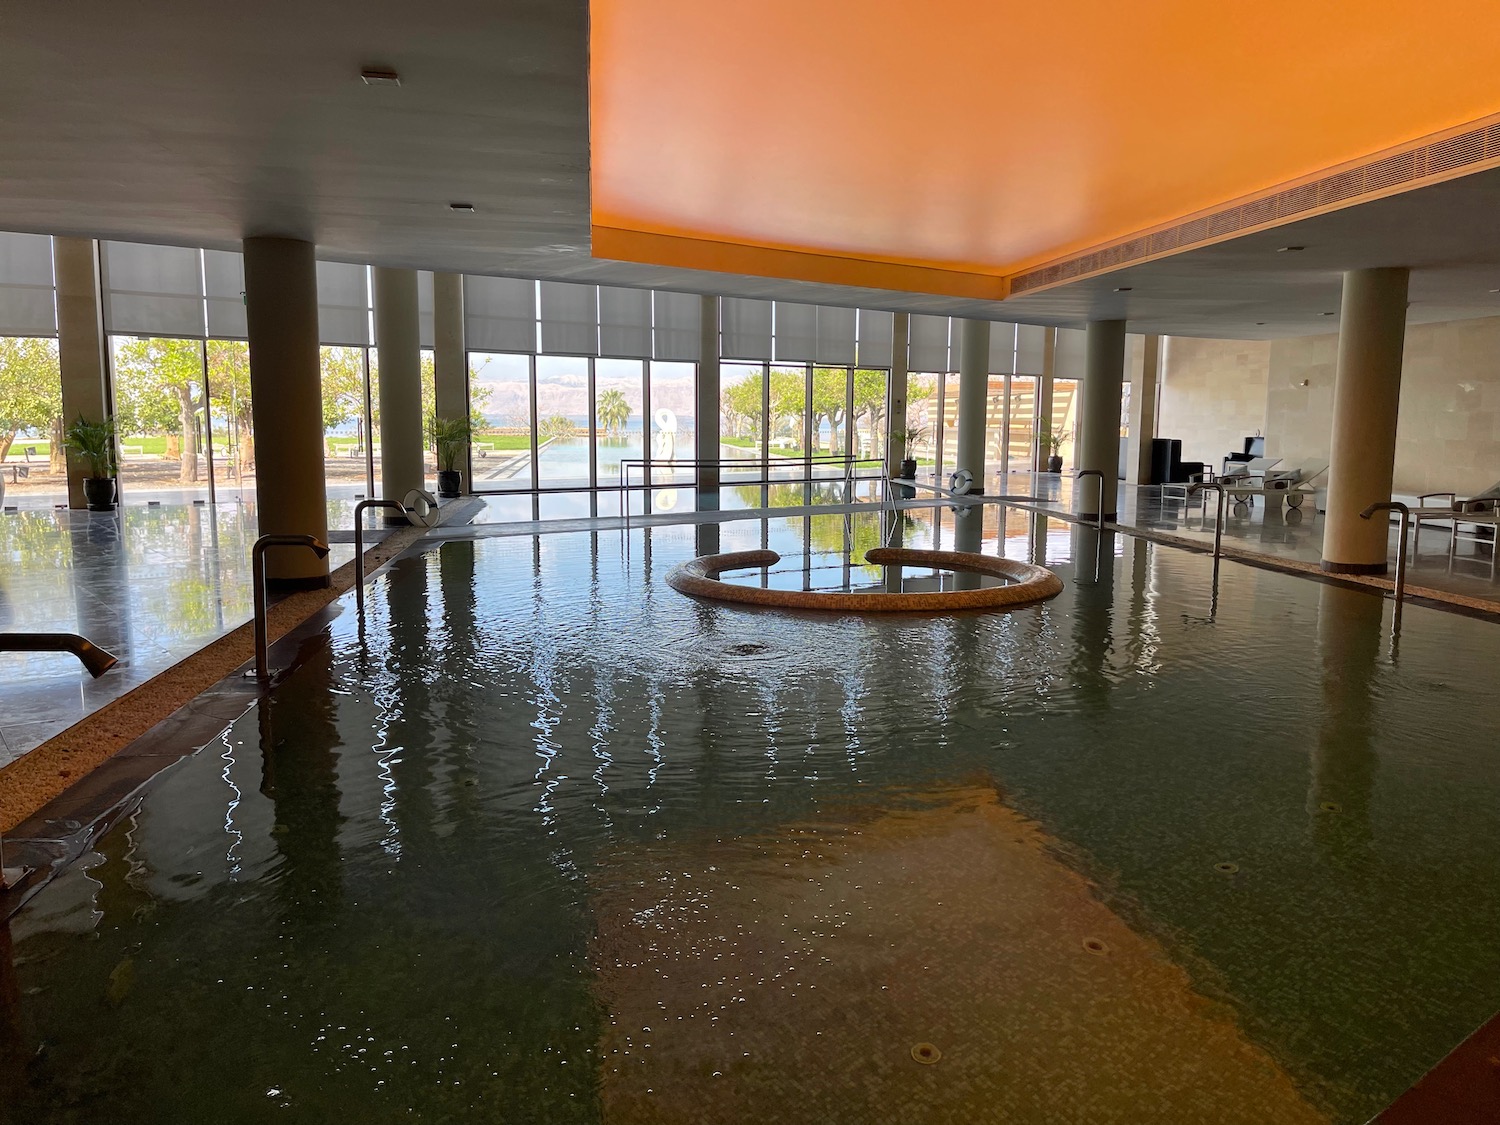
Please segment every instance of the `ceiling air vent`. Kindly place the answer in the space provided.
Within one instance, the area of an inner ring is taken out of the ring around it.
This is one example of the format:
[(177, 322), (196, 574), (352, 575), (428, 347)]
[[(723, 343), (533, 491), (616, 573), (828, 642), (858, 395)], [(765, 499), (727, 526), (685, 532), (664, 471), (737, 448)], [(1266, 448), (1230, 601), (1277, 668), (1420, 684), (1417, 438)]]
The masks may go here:
[(1137, 261), (1182, 250), (1312, 213), (1467, 173), (1500, 163), (1500, 120), (1490, 119), (1460, 133), (1415, 145), (1350, 168), (1234, 203), (1218, 210), (1098, 248), (1072, 258), (1044, 265), (1011, 278), (1010, 293), (1015, 295), (1056, 285)]

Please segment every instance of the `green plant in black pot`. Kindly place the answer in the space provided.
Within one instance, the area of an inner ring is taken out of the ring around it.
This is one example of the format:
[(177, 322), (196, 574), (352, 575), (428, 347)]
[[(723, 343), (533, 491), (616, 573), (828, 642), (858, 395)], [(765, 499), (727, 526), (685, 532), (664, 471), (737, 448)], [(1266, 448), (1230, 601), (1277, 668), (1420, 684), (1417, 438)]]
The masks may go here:
[(436, 455), (438, 467), (438, 492), (441, 497), (450, 498), (459, 496), (462, 482), (459, 466), (466, 447), (472, 438), (473, 430), (472, 420), (466, 417), (456, 418), (443, 417), (434, 412), (427, 417), (427, 435)]
[(1060, 427), (1054, 427), (1048, 426), (1044, 423), (1038, 438), (1049, 454), (1048, 467), (1047, 471), (1053, 473), (1061, 473), (1063, 465), (1063, 461), (1060, 453), (1061, 447), (1066, 437), (1066, 432)]
[(908, 480), (915, 479), (917, 471), (917, 460), (915, 456), (915, 449), (918, 444), (926, 440), (927, 434), (926, 427), (919, 425), (909, 425), (902, 431), (903, 449), (903, 459), (901, 463), (901, 478)]
[(83, 482), (88, 509), (92, 511), (113, 511), (116, 501), (116, 434), (113, 420), (91, 421), (81, 415), (65, 428), (64, 445), (83, 461), (87, 474)]

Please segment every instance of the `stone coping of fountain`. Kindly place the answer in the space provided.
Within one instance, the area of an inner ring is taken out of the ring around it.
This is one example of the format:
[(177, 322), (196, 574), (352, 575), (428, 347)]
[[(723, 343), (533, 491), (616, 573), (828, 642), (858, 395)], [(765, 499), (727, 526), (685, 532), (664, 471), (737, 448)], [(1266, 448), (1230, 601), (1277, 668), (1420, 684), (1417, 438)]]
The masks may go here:
[(830, 610), (848, 612), (922, 612), (1012, 608), (1038, 603), (1056, 596), (1064, 586), (1053, 572), (1040, 566), (969, 552), (881, 547), (866, 551), (866, 561), (878, 565), (909, 565), (975, 573), (1012, 580), (1005, 585), (967, 590), (891, 593), (807, 591), (771, 589), (721, 582), (716, 576), (726, 570), (776, 565), (782, 557), (775, 551), (757, 550), (700, 556), (674, 567), (667, 576), (668, 586), (686, 595), (734, 603), (792, 609)]

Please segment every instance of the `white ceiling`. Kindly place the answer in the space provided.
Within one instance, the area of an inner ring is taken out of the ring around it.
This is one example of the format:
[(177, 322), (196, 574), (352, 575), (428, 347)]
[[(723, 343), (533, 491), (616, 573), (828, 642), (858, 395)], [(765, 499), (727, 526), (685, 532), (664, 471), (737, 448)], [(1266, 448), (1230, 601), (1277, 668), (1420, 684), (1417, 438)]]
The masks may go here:
[[(0, 229), (232, 248), (246, 235), (273, 234), (312, 239), (325, 258), (401, 266), (625, 284), (1077, 326), (1093, 318), (1127, 317), (1133, 331), (1244, 338), (1330, 332), (1337, 323), (1339, 271), (1376, 264), (1412, 266), (1412, 318), (1419, 322), (1499, 314), (1500, 171), (1482, 173), (998, 304), (599, 261), (588, 256), (587, 0), (362, 0), (264, 0), (238, 5), (166, 0), (131, 5), (112, 0), (0, 5)], [(398, 70), (401, 88), (366, 87), (358, 71), (373, 63)], [(472, 216), (449, 211), (454, 200), (475, 204)], [(1276, 253), (1287, 244), (1307, 246), (1299, 253)]]

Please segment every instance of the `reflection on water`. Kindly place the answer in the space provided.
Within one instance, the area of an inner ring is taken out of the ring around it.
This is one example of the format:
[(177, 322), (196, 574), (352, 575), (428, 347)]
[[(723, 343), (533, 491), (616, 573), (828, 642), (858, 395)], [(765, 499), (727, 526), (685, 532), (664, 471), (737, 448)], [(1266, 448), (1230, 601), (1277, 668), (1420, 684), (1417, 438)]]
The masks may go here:
[[(396, 565), (372, 583), (366, 632), (337, 619), (331, 645), (213, 745), (171, 771), (130, 819), (14, 919), (0, 1040), (10, 1051), (5, 1121), (43, 1122), (420, 1120), (633, 1121), (1362, 1121), (1391, 1100), (1500, 1005), (1500, 860), (1486, 844), (1500, 827), (1500, 783), (1482, 716), (1500, 684), (1492, 625), (1408, 608), (1399, 667), (1382, 653), (1383, 604), (1365, 594), (1227, 563), (1210, 620), (1210, 559), (993, 510), (970, 526), (942, 507), (915, 513), (774, 519), (606, 533), (459, 541)], [(788, 615), (689, 601), (663, 586), (668, 568), (700, 552), (709, 536), (716, 550), (770, 549), (864, 574), (860, 552), (879, 542), (978, 548), (1054, 565), (1067, 586), (1057, 600), (1015, 612), (898, 619)], [(942, 1050), (936, 1067), (912, 1059), (919, 1042)]]

